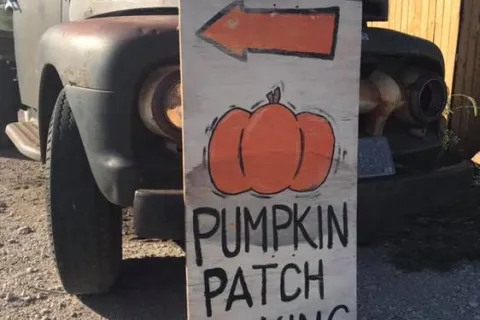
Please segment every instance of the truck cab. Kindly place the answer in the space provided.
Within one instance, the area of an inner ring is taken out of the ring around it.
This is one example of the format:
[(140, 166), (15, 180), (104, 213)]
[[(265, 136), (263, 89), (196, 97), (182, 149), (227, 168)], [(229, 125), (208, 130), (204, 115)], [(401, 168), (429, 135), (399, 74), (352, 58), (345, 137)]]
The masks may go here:
[[(66, 291), (73, 294), (93, 294), (107, 292), (118, 278), (122, 256), (122, 208), (133, 207), (136, 231), (141, 236), (184, 241), (183, 173), (182, 168), (182, 113), (178, 26), (178, 2), (173, 0), (108, 1), (80, 0), (63, 1), (59, 0), (9, 0), (8, 10), (13, 16), (14, 57), (8, 61), (15, 65), (14, 72), (0, 74), (11, 80), (12, 91), (0, 90), (1, 95), (7, 94), (18, 103), (0, 103), (0, 118), (10, 112), (3, 125), (5, 132), (0, 134), (26, 156), (45, 163), (48, 168), (48, 215), (51, 239), (59, 274)], [(436, 45), (428, 41), (391, 30), (367, 27), (366, 21), (385, 21), (388, 17), (388, 0), (364, 0), (364, 24), (362, 36), (359, 142), (359, 183), (358, 212), (360, 225), (388, 218), (388, 213), (396, 208), (405, 208), (405, 198), (419, 202), (428, 184), (447, 184), (460, 173), (464, 183), (471, 176), (472, 168), (461, 163), (439, 173), (437, 159), (442, 152), (440, 118), (447, 101), (448, 94), (444, 79), (445, 69), (442, 53)], [(424, 184), (419, 179), (419, 174), (434, 177)], [(19, 111), (22, 119), (11, 119)]]

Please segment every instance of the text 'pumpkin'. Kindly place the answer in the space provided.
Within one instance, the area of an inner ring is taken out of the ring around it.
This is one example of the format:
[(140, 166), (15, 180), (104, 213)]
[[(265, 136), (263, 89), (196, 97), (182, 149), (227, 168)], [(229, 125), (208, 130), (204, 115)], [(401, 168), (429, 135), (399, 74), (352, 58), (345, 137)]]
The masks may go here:
[(314, 190), (324, 183), (329, 173), (332, 162), (335, 144), (335, 139), (332, 127), (327, 118), (311, 113), (301, 113), (296, 115), (287, 107), (279, 103), (280, 99), (280, 88), (276, 89), (267, 95), (269, 103), (260, 107), (252, 112), (239, 108), (234, 108), (228, 111), (219, 121), (213, 130), (208, 149), (208, 165), (212, 182), (218, 191), (230, 195), (239, 194), (251, 190), (260, 194), (275, 194), (288, 189), (298, 192), (306, 192)]

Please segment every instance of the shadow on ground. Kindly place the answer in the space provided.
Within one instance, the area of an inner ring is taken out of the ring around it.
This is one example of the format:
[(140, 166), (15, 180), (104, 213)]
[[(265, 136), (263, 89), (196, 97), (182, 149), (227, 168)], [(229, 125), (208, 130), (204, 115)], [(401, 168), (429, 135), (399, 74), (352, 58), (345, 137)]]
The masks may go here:
[[(405, 272), (414, 272), (428, 269), (443, 272), (449, 271), (458, 264), (467, 261), (480, 260), (480, 210), (479, 206), (467, 207), (458, 207), (404, 217), (391, 232), (380, 237), (369, 243), (368, 247), (382, 247), (386, 250), (380, 250), (385, 256), (386, 262), (391, 264), (398, 269)], [(89, 297), (82, 297), (81, 301), (96, 313), (109, 320), (144, 319), (186, 320), (185, 269), (185, 258), (161, 258), (128, 259), (124, 261), (123, 271), (118, 284), (111, 293), (103, 296)], [(371, 259), (375, 260), (380, 257), (372, 257), (359, 249), (358, 262), (368, 263)], [(372, 270), (368, 269), (358, 271), (368, 274)]]
[(20, 153), (19, 153), (17, 149), (13, 148), (9, 148), (5, 149), (4, 148), (0, 149), (0, 158), (15, 159), (30, 161), (34, 161), (24, 156)]
[(81, 301), (87, 306), (98, 314), (107, 319), (115, 320), (132, 319), (155, 319), (182, 320), (186, 319), (185, 307), (186, 303), (185, 287), (185, 258), (169, 258), (153, 258), (129, 259), (124, 261), (123, 271), (118, 284), (111, 293), (103, 296), (87, 297), (82, 297)]
[(415, 272), (429, 269), (439, 272), (446, 272), (451, 270), (461, 263), (480, 260), (480, 207), (473, 205), (458, 205), (441, 211), (421, 213), (415, 215), (403, 217), (395, 227), (388, 233), (369, 243), (368, 246), (384, 246), (386, 254), (386, 261), (392, 264), (398, 269), (405, 272)]
[[(480, 206), (456, 206), (455, 207), (434, 212), (422, 213), (402, 218), (388, 233), (377, 238), (362, 247), (383, 247), (384, 260), (403, 272), (413, 272), (425, 270), (431, 270), (439, 272), (448, 272), (457, 265), (464, 262), (480, 260)], [(82, 297), (82, 302), (96, 313), (109, 320), (138, 319), (155, 319), (186, 320), (185, 271), (185, 258), (170, 258), (149, 258), (125, 260), (122, 274), (118, 284), (112, 293), (103, 296), (89, 297)], [(372, 257), (359, 249), (358, 261), (367, 263), (371, 259), (375, 260), (380, 257)], [(369, 273), (370, 269), (358, 271)]]

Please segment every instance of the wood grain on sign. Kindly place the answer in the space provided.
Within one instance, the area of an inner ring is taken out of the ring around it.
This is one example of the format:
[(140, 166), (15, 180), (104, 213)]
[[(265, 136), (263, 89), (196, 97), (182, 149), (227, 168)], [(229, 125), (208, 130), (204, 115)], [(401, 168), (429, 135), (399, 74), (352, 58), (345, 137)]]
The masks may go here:
[(244, 2), (227, 0), (181, 0), (181, 56), (184, 111), (184, 156), (189, 319), (270, 320), (327, 320), (356, 319), (356, 211), (358, 118), (361, 29), (361, 2), (348, 0), (253, 0)]

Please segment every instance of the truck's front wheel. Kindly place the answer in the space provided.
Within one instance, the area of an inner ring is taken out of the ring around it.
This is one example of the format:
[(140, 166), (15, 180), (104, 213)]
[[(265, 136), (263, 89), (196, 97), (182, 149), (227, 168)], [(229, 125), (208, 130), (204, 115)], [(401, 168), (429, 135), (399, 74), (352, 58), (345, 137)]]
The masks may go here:
[(122, 257), (122, 240), (121, 236), (122, 218), (121, 209), (108, 202), (99, 190), (93, 177), (76, 124), (64, 91), (62, 91), (58, 98), (51, 118), (48, 137), (47, 152), (47, 162), (49, 170), (48, 197), (48, 213), (51, 241), (59, 275), (66, 292), (73, 294), (95, 294), (107, 292), (115, 282), (119, 274)]

